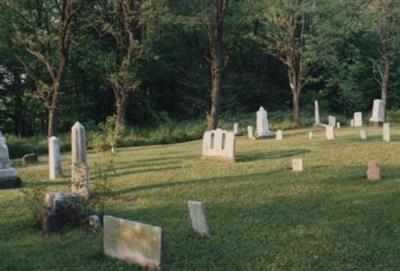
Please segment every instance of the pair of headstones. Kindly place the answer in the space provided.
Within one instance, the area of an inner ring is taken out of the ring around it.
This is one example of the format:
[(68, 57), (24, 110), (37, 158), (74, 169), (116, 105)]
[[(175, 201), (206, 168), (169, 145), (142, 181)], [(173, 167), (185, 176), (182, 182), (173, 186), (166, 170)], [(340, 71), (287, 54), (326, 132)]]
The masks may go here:
[(203, 140), (202, 153), (203, 157), (214, 158), (225, 161), (231, 162), (235, 162), (235, 143), (236, 145), (235, 135), (233, 132), (227, 131), (221, 129), (218, 129), (205, 132), (203, 136)]
[[(151, 270), (156, 270), (161, 269), (162, 261), (162, 228), (160, 227), (136, 222), (111, 216), (104, 216), (104, 229), (103, 238), (104, 254), (109, 257), (121, 260), (130, 263), (134, 263)], [(189, 201), (188, 206), (193, 229), (202, 236), (208, 236), (210, 235), (203, 208), (201, 202), (195, 201)]]

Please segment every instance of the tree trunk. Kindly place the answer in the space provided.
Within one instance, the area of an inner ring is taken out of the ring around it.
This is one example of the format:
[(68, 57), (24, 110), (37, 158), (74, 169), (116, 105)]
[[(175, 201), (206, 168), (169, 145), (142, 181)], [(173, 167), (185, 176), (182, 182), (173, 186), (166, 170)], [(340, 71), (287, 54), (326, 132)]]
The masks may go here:
[(127, 109), (127, 104), (129, 92), (123, 91), (119, 91), (120, 95), (116, 96), (116, 116), (115, 131), (114, 131), (117, 138), (118, 138), (124, 126), (125, 122), (125, 117)]
[(49, 138), (53, 136), (54, 136), (54, 132), (55, 118), (55, 108), (50, 107), (48, 111), (48, 136)]
[(210, 52), (211, 62), (210, 66), (211, 80), (211, 103), (209, 111), (207, 117), (207, 130), (216, 129), (218, 126), (219, 118), (221, 87), (222, 73), (222, 69), (224, 64), (223, 43), (224, 17), (227, 4), (228, 0), (215, 0), (214, 18), (213, 19), (210, 36)]
[(389, 57), (385, 56), (384, 57), (384, 67), (381, 80), (381, 99), (383, 100), (384, 114), (384, 120), (386, 120), (387, 104), (387, 97), (389, 80), (390, 72), (390, 62)]
[(300, 107), (299, 99), (300, 97), (299, 93), (295, 92), (293, 94), (293, 119), (295, 127), (300, 127), (301, 125)]
[(293, 66), (289, 66), (288, 69), (288, 74), (290, 87), (292, 92), (293, 122), (295, 127), (299, 127), (301, 126), (300, 105), (300, 94), (303, 86), (302, 83), (299, 78), (298, 72), (294, 68)]

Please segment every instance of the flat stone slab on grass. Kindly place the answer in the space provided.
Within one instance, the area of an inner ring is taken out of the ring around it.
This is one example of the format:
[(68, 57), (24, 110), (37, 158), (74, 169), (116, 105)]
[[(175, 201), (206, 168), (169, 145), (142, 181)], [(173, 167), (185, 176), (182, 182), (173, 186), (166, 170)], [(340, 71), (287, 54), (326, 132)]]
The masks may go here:
[(188, 206), (190, 214), (192, 225), (194, 230), (202, 236), (209, 236), (209, 229), (206, 220), (204, 211), (202, 205), (202, 203), (198, 201), (188, 201)]
[(124, 261), (128, 263), (137, 264), (143, 267), (149, 268), (151, 270), (157, 270), (161, 269), (162, 251), (162, 228), (155, 226), (140, 223), (111, 216), (104, 216), (104, 231), (103, 236), (104, 252), (106, 256)]

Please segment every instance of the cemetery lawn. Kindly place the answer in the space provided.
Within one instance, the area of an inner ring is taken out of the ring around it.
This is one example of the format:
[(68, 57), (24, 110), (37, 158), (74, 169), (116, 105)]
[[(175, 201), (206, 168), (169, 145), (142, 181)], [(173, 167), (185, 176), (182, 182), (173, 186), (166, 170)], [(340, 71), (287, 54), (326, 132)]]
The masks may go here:
[[(95, 167), (107, 167), (112, 159), (116, 172), (110, 179), (114, 198), (107, 202), (106, 214), (163, 227), (164, 238), (164, 270), (332, 270), (400, 270), (400, 127), (392, 127), (392, 143), (382, 142), (379, 128), (367, 128), (368, 141), (359, 140), (359, 129), (344, 128), (337, 131), (338, 140), (326, 141), (322, 132), (316, 132), (312, 141), (308, 140), (307, 130), (297, 131), (289, 136), (285, 131), (283, 141), (267, 140), (251, 141), (241, 136), (237, 141), (237, 164), (227, 164), (200, 159), (201, 141), (159, 146), (121, 148), (116, 156), (103, 153), (90, 153), (89, 162), (93, 173)], [(102, 232), (91, 234), (84, 228), (65, 231), (60, 234), (43, 234), (35, 227), (27, 196), (18, 189), (0, 190), (0, 270), (143, 270), (136, 267), (105, 258), (102, 253)], [(39, 165), (22, 167), (18, 161), (13, 161), (25, 184), (24, 190), (33, 191), (41, 187), (49, 191), (68, 191), (69, 185), (68, 178), (60, 181), (47, 181), (47, 158), (43, 156)], [(192, 230), (187, 207), (187, 200), (198, 200), (203, 202), (212, 238), (199, 238)], [(368, 160), (378, 160), (382, 170), (382, 181), (370, 184), (365, 178)], [(290, 169), (292, 158), (304, 158), (305, 172), (293, 173)], [(63, 168), (65, 175), (69, 175), (69, 154), (63, 154)]]

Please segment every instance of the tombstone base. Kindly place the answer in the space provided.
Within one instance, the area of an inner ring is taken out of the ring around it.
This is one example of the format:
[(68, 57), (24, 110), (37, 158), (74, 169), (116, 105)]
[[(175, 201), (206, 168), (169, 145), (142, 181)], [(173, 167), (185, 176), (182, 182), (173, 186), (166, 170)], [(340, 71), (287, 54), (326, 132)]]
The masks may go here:
[(65, 226), (75, 227), (80, 226), (83, 220), (81, 202), (80, 203), (81, 198), (77, 195), (73, 193), (49, 193), (46, 194), (43, 206), (40, 207), (36, 214), (37, 221), (42, 231), (48, 233), (61, 231)]
[(5, 189), (18, 188), (22, 186), (22, 182), (20, 178), (18, 177), (10, 177), (6, 178), (0, 179), (0, 189)]
[(275, 133), (270, 133), (270, 134), (258, 136), (257, 134), (256, 139), (262, 139), (275, 138)]

